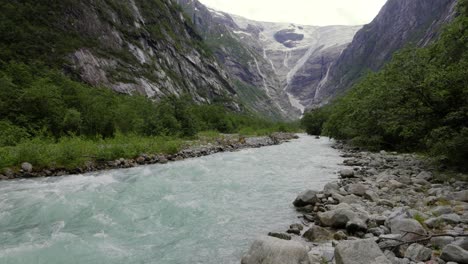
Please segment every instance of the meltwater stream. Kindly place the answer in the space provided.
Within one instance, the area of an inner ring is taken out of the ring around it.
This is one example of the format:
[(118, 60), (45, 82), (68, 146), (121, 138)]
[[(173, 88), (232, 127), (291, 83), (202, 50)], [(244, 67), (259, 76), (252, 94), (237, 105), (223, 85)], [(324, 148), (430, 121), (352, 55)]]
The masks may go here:
[(277, 146), (243, 150), (232, 153), (224, 153), (162, 165), (154, 165), (122, 170), (106, 171), (92, 174), (33, 180), (22, 180), (0, 183), (0, 263), (5, 264), (108, 264), (138, 264), (239, 263), (242, 256), (256, 236), (272, 231), (283, 231), (298, 218), (291, 204), (297, 194), (307, 188), (318, 189), (333, 179), (342, 161), (338, 152), (330, 147), (331, 143), (327, 138), (317, 139), (305, 135), (297, 140)]

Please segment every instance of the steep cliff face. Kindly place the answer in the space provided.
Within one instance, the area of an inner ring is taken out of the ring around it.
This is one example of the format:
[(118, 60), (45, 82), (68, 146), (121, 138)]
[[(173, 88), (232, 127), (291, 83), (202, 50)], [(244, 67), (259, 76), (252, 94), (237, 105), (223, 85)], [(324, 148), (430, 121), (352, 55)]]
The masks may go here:
[(325, 103), (331, 98), (351, 87), (367, 70), (375, 71), (381, 69), (384, 64), (391, 58), (393, 53), (398, 50), (409, 44), (424, 46), (436, 39), (442, 25), (443, 25), (452, 19), (455, 13), (456, 0), (439, 0), (435, 1), (419, 0), (388, 0), (376, 18), (369, 24), (364, 26), (356, 35), (351, 43), (342, 53), (336, 61), (332, 63), (327, 77), (319, 86), (311, 105), (319, 105)]
[[(335, 26), (321, 27), (278, 23), (260, 22), (206, 8), (196, 0), (177, 0), (189, 14), (196, 26), (215, 50), (217, 56), (234, 78), (239, 80), (243, 85), (251, 90), (255, 87), (260, 87), (266, 94), (283, 113), (298, 118), (306, 105), (313, 100), (318, 84), (325, 78), (330, 65), (340, 54), (361, 26)], [(291, 107), (296, 111), (290, 111)]]
[[(8, 49), (14, 51), (11, 56), (23, 57), (11, 59), (24, 61), (36, 59), (62, 69), (75, 78), (95, 86), (104, 86), (124, 94), (141, 94), (156, 99), (171, 95), (190, 94), (196, 102), (205, 103), (216, 100), (235, 99), (236, 93), (227, 74), (208, 50), (181, 8), (170, 0), (131, 0), (127, 1), (105, 0), (87, 0), (75, 1), (71, 0), (53, 1), (39, 0), (35, 1), (28, 0), (18, 2), (2, 3), (1, 5), (10, 5), (8, 10), (19, 10), (18, 19), (26, 21), (22, 29), (26, 34), (13, 33), (10, 37), (12, 43), (25, 46), (17, 50), (11, 44)], [(231, 108), (239, 108), (235, 103), (230, 103)], [(2, 45), (10, 45), (5, 41), (0, 41)]]

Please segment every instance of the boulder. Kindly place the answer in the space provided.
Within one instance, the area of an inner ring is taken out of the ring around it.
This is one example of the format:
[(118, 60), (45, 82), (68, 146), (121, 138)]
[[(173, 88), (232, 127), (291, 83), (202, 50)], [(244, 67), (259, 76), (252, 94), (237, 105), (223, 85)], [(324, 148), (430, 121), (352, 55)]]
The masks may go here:
[(408, 247), (408, 248), (405, 253), (405, 258), (407, 258), (417, 262), (424, 261), (426, 261), (430, 259), (432, 255), (432, 250), (420, 244), (414, 243)]
[(456, 240), (452, 237), (448, 236), (444, 236), (442, 237), (435, 237), (431, 238), (430, 243), (432, 246), (437, 248), (441, 249), (455, 241)]
[(367, 189), (367, 187), (362, 184), (358, 183), (354, 184), (350, 184), (346, 186), (346, 189), (348, 193), (353, 194), (358, 196), (362, 196), (366, 193)]
[(468, 263), (468, 251), (458, 246), (454, 245), (450, 245), (446, 246), (442, 251), (440, 258), (445, 261), (451, 261), (456, 262), (461, 264), (466, 263)]
[(431, 210), (431, 213), (436, 216), (444, 215), (445, 214), (449, 214), (453, 212), (452, 208), (449, 206), (437, 206)]
[(432, 180), (432, 178), (433, 178), (431, 173), (426, 171), (423, 171), (419, 173), (416, 177), (418, 179), (420, 179), (428, 181)]
[(451, 196), (452, 196), (453, 200), (465, 202), (468, 202), (468, 190), (464, 190), (462, 191), (453, 193)]
[(332, 236), (330, 232), (326, 229), (322, 227), (314, 225), (306, 231), (303, 235), (303, 237), (310, 241), (315, 242), (319, 241), (323, 241), (330, 240), (331, 236)]
[(342, 178), (354, 178), (355, 175), (353, 170), (349, 169), (344, 169), (339, 172), (339, 173)]
[(340, 187), (338, 183), (339, 182), (330, 182), (325, 185), (323, 189), (324, 193), (329, 194), (333, 193), (334, 192), (338, 192)]
[(417, 221), (413, 219), (396, 219), (390, 222), (390, 224), (389, 228), (390, 228), (392, 234), (399, 234), (403, 235), (402, 240), (408, 241), (412, 241), (418, 239), (420, 239), (426, 235), (426, 231), (421, 224)]
[(366, 223), (369, 218), (369, 214), (363, 210), (357, 207), (353, 207), (345, 203), (340, 204), (332, 207), (333, 208), (329, 211), (321, 213), (318, 213), (318, 219), (323, 226), (327, 226), (337, 228), (345, 228), (348, 221), (352, 220), (356, 218), (360, 219)]
[(363, 197), (373, 202), (377, 202), (379, 199), (379, 197), (374, 191), (368, 190), (364, 193)]
[(349, 234), (354, 234), (358, 232), (366, 232), (368, 228), (367, 224), (362, 220), (358, 218), (353, 218), (355, 219), (352, 219), (346, 223), (346, 229)]
[(303, 207), (307, 205), (314, 205), (317, 201), (318, 203), (318, 199), (316, 196), (318, 192), (316, 191), (310, 190), (306, 190), (298, 195), (296, 199), (294, 200), (293, 205), (297, 207)]
[(256, 239), (252, 245), (248, 253), (241, 259), (241, 264), (310, 264), (308, 253), (308, 249), (300, 243), (295, 241), (288, 241), (266, 236), (263, 236)]
[(23, 162), (21, 165), (21, 168), (24, 172), (31, 173), (33, 169), (33, 165), (32, 164), (27, 162)]
[(345, 241), (339, 242), (335, 249), (336, 264), (392, 264), (383, 253), (373, 239), (365, 239), (361, 240)]
[(270, 232), (269, 234), (268, 232), (268, 236), (274, 237), (280, 239), (287, 240), (291, 240), (291, 236), (287, 234), (281, 233)]

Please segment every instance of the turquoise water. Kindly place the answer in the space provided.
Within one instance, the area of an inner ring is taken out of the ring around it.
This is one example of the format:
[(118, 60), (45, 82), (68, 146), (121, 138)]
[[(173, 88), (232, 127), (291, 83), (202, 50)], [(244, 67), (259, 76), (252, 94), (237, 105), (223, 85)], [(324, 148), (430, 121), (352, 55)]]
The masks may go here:
[(283, 231), (298, 218), (291, 204), (297, 194), (306, 188), (321, 189), (326, 182), (333, 180), (342, 160), (337, 151), (329, 147), (331, 143), (326, 137), (319, 140), (302, 135), (299, 140), (277, 146), (244, 150), (232, 153), (224, 153), (162, 165), (158, 165), (47, 179), (0, 182), (0, 264), (39, 264), (107, 263), (128, 264), (155, 263), (159, 264), (194, 263), (240, 263), (240, 259), (256, 236), (271, 231)]

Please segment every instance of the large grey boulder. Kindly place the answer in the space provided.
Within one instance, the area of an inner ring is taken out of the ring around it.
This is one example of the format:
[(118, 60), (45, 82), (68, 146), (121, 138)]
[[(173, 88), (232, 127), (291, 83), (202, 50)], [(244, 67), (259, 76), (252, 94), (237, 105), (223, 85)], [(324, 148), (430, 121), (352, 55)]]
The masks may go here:
[(456, 262), (461, 264), (465, 264), (468, 263), (468, 251), (458, 246), (454, 245), (450, 245), (446, 246), (442, 251), (440, 258), (445, 261), (451, 261)]
[(392, 264), (383, 253), (373, 239), (367, 239), (363, 240), (343, 241), (336, 246), (335, 251), (336, 264)]
[(318, 192), (313, 190), (306, 190), (298, 195), (296, 199), (294, 200), (293, 205), (297, 207), (303, 207), (309, 205), (314, 205), (317, 201), (318, 203), (318, 199), (316, 196)]
[(408, 247), (408, 248), (405, 253), (405, 258), (407, 258), (417, 262), (424, 261), (426, 261), (430, 259), (432, 255), (432, 250), (420, 244), (414, 243)]
[(389, 228), (390, 228), (392, 234), (399, 234), (403, 235), (402, 239), (406, 241), (412, 241), (418, 239), (420, 239), (426, 235), (427, 233), (423, 226), (417, 221), (413, 219), (396, 219), (390, 222), (390, 224)]
[(310, 264), (307, 248), (298, 242), (294, 241), (288, 241), (266, 236), (263, 236), (256, 239), (252, 245), (248, 253), (241, 259), (241, 264)]

